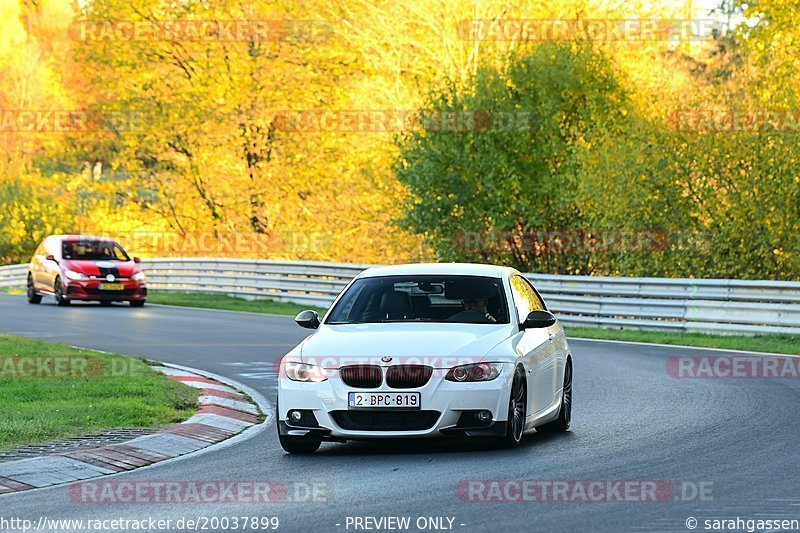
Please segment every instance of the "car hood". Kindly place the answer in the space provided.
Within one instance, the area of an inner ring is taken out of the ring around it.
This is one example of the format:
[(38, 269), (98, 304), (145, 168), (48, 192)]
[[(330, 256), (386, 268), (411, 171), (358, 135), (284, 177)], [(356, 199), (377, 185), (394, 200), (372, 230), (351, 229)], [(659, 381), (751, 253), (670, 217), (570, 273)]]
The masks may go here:
[(105, 261), (83, 260), (70, 260), (64, 259), (61, 264), (67, 269), (87, 275), (92, 276), (105, 276), (112, 273), (115, 277), (127, 278), (131, 276), (139, 270), (137, 265), (132, 261)]
[[(323, 324), (319, 330), (304, 341), (299, 349), (303, 362), (331, 368), (337, 368), (344, 365), (371, 362), (387, 365), (402, 364), (424, 364), (438, 368), (447, 368), (456, 364), (478, 361), (492, 349), (512, 334), (511, 324), (491, 325), (436, 323), (395, 323), (391, 324), (363, 324), (328, 326)], [(393, 358), (389, 361), (380, 359), (387, 356)]]

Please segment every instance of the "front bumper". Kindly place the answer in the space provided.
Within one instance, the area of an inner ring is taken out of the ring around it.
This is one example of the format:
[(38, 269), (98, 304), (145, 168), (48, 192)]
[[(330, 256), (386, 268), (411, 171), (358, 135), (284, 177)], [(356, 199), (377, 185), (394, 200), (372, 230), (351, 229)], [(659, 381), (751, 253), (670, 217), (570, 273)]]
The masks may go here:
[[(514, 365), (504, 363), (502, 373), (492, 381), (465, 383), (450, 382), (444, 379), (448, 369), (437, 370), (425, 386), (411, 389), (390, 388), (384, 382), (379, 388), (365, 389), (350, 387), (340, 380), (336, 371), (329, 371), (329, 379), (320, 383), (290, 381), (284, 374), (279, 377), (278, 398), (278, 430), (282, 435), (303, 436), (337, 441), (356, 440), (458, 436), (481, 437), (505, 435), (511, 383)], [(381, 393), (420, 392), (421, 410), (394, 409), (348, 410), (348, 392), (375, 392)], [(492, 413), (491, 421), (478, 423), (471, 415), (480, 410), (488, 410)], [(289, 421), (288, 412), (297, 409), (305, 413), (299, 423)]]
[(146, 282), (127, 280), (116, 281), (115, 283), (119, 283), (123, 285), (123, 290), (104, 290), (100, 288), (101, 284), (106, 282), (99, 280), (69, 280), (66, 284), (65, 295), (69, 300), (84, 301), (130, 301), (145, 300), (147, 296), (147, 289)]

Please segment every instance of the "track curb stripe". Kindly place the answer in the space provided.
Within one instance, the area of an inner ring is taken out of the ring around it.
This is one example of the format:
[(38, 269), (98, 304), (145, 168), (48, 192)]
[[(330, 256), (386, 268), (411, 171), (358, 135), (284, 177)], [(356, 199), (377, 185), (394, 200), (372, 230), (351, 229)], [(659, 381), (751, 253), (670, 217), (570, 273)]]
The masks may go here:
[(199, 395), (199, 407), (195, 415), (182, 423), (171, 426), (157, 433), (136, 438), (124, 443), (72, 450), (60, 453), (0, 463), (0, 495), (67, 483), (129, 471), (195, 452), (231, 438), (248, 428), (259, 423), (258, 416), (261, 412), (258, 405), (230, 386), (197, 371), (167, 366), (151, 366), (151, 368), (198, 390)]

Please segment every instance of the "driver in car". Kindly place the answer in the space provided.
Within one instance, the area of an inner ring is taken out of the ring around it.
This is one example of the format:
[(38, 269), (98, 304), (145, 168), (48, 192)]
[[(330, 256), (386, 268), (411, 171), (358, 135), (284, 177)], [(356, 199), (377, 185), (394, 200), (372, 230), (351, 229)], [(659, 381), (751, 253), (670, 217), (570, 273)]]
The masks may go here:
[(488, 298), (472, 298), (461, 301), (465, 309), (449, 317), (449, 321), (457, 322), (476, 323), (496, 323), (497, 321), (488, 311), (487, 306), (488, 302)]

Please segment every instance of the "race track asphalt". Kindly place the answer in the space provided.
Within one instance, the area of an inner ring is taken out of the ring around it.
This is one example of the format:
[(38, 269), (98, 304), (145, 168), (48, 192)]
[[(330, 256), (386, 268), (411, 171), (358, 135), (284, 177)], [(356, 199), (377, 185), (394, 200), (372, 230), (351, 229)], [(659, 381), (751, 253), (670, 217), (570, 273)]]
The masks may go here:
[[(668, 359), (678, 356), (709, 356), (726, 354), (692, 349), (572, 340), (575, 397), (572, 431), (562, 435), (530, 434), (519, 449), (503, 450), (470, 441), (324, 444), (314, 456), (289, 456), (278, 445), (274, 424), (251, 439), (204, 454), (115, 476), (114, 481), (187, 481), (208, 480), (285, 482), (292, 492), (315, 482), (324, 494), (324, 501), (289, 501), (267, 504), (215, 504), (81, 503), (70, 498), (67, 485), (0, 497), (0, 517), (68, 519), (163, 518), (278, 516), (281, 531), (354, 531), (353, 517), (409, 516), (413, 527), (419, 517), (450, 517), (454, 531), (689, 531), (685, 523), (690, 516), (700, 521), (696, 531), (703, 531), (705, 519), (800, 519), (800, 379), (676, 379), (667, 372)], [(28, 305), (23, 296), (0, 294), (0, 332), (151, 358), (214, 372), (253, 387), (275, 404), (274, 362), (307, 334), (286, 317), (181, 308), (80, 305), (58, 308), (47, 299), (40, 305)], [(463, 480), (622, 480), (667, 482), (676, 490), (663, 502), (473, 502), (460, 500), (457, 489)], [(707, 495), (691, 497), (701, 486)]]

